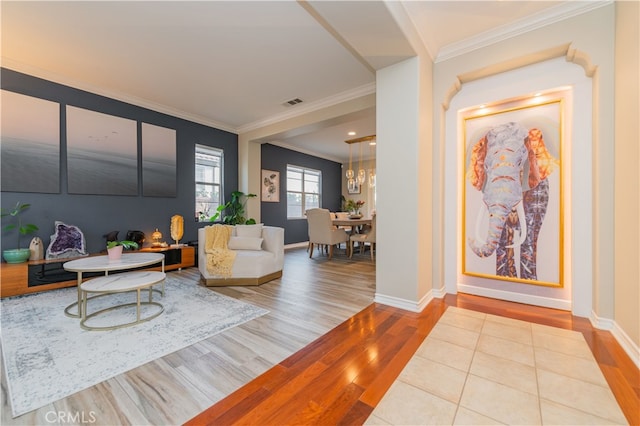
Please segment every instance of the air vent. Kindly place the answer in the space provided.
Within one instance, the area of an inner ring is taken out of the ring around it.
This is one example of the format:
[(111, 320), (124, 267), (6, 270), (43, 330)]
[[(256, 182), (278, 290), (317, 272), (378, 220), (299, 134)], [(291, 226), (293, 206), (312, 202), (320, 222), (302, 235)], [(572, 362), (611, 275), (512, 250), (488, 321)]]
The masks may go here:
[(286, 101), (286, 102), (283, 103), (283, 105), (289, 107), (289, 106), (293, 106), (303, 102), (301, 99), (297, 98)]

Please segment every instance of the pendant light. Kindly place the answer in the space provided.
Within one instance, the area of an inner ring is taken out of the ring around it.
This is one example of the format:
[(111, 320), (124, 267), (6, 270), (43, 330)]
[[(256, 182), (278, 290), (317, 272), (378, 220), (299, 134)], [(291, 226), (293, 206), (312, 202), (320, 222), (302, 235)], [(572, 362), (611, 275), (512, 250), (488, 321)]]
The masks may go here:
[(375, 141), (371, 141), (369, 144), (370, 150), (370, 161), (368, 185), (372, 188), (376, 186), (376, 173), (374, 163), (374, 147), (377, 143)]
[(360, 185), (365, 184), (364, 183), (366, 179), (366, 172), (362, 165), (362, 156), (363, 158), (362, 151), (362, 142), (360, 142), (359, 145), (360, 150), (359, 155), (359, 167), (357, 179), (359, 184)]
[(349, 167), (346, 172), (347, 184), (348, 190), (350, 191), (354, 191), (355, 189), (355, 185), (354, 172), (352, 166), (352, 146), (353, 145), (349, 144)]
[[(363, 185), (367, 179), (367, 170), (364, 169), (363, 164), (363, 148), (362, 143), (366, 142), (370, 142), (370, 146), (375, 145), (376, 135), (372, 135), (344, 141), (349, 145), (349, 167), (346, 172), (347, 182), (347, 187), (350, 192), (356, 190), (356, 184)], [(358, 173), (355, 175), (352, 165), (352, 144), (358, 143), (360, 148), (359, 155)], [(373, 167), (373, 153), (370, 162), (370, 167), (368, 171), (369, 175), (369, 179), (368, 181), (370, 186), (375, 186), (375, 170)]]

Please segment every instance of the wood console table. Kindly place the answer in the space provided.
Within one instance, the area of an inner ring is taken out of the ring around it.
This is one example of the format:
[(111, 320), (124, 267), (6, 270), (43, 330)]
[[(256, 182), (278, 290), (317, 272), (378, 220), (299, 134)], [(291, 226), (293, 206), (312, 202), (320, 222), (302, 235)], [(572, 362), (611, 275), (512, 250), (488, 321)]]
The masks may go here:
[[(0, 297), (5, 297), (51, 290), (60, 288), (77, 286), (77, 281), (75, 274), (64, 271), (62, 267), (64, 263), (73, 259), (59, 259), (32, 261), (18, 264), (0, 263)], [(195, 247), (189, 246), (184, 246), (177, 248), (142, 248), (140, 252), (158, 252), (165, 254), (165, 272), (195, 266)], [(102, 274), (96, 273), (96, 277)], [(160, 270), (159, 266), (154, 268)]]

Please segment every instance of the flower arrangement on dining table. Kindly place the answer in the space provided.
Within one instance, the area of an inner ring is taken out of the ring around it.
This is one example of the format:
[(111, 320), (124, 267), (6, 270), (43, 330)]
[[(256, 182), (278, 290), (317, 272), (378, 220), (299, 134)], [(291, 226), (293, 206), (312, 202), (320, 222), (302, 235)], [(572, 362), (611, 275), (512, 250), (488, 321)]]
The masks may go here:
[(355, 201), (351, 199), (347, 199), (349, 200), (346, 200), (345, 207), (346, 211), (351, 212), (355, 214), (360, 214), (360, 210), (365, 203), (365, 201), (359, 200)]

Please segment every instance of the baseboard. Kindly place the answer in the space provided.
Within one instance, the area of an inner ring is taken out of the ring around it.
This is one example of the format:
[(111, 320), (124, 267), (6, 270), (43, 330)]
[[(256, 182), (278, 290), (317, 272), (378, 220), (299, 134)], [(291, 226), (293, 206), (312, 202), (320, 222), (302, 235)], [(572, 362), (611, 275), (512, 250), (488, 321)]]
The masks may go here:
[(433, 298), (444, 298), (447, 293), (446, 289), (443, 285), (441, 288), (437, 289), (432, 289), (432, 292)]
[(614, 320), (599, 317), (593, 311), (589, 319), (593, 327), (598, 329), (610, 331), (616, 340), (625, 352), (631, 359), (635, 366), (640, 369), (640, 348), (624, 331)]
[(570, 301), (539, 296), (516, 293), (467, 285), (458, 283), (457, 286), (459, 292), (471, 294), (486, 297), (533, 305), (563, 310), (571, 311), (571, 303)]
[(374, 302), (378, 303), (413, 312), (421, 312), (428, 304), (433, 298), (432, 291), (430, 291), (422, 297), (418, 302), (410, 301), (410, 300), (383, 295), (376, 293), (374, 298)]

